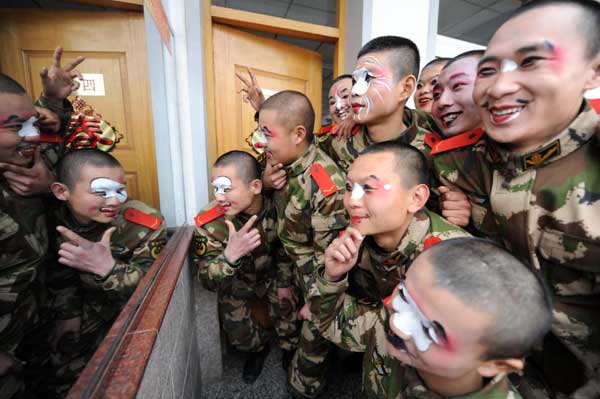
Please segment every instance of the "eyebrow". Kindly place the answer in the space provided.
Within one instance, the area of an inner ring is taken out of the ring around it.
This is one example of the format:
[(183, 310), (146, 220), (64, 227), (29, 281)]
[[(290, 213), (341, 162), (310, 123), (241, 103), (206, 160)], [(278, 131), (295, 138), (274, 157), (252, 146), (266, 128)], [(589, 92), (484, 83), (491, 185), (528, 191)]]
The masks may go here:
[(369, 175), (368, 177), (373, 179), (376, 180), (380, 180), (377, 176), (373, 175)]
[(448, 79), (450, 81), (458, 77), (463, 76), (467, 76), (467, 73), (463, 72), (458, 72), (456, 73), (451, 75)]
[[(531, 44), (518, 48), (515, 52), (516, 54), (520, 54), (538, 51), (544, 51), (554, 53), (554, 45), (550, 41), (546, 40), (541, 42)], [(485, 63), (490, 62), (499, 62), (500, 58), (496, 56), (485, 56), (480, 59), (477, 66), (478, 67)]]

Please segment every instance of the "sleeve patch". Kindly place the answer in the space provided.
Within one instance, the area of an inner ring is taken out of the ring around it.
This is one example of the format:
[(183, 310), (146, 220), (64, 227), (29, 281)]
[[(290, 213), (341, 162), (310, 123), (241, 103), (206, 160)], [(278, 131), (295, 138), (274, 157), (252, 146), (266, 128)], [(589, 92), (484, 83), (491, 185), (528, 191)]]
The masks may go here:
[(194, 235), (194, 253), (198, 256), (202, 256), (206, 253), (207, 247), (207, 239), (205, 236), (201, 235)]
[(150, 242), (150, 253), (153, 259), (156, 259), (157, 257), (164, 247), (166, 243), (166, 240), (162, 239), (157, 239), (159, 240), (154, 240)]

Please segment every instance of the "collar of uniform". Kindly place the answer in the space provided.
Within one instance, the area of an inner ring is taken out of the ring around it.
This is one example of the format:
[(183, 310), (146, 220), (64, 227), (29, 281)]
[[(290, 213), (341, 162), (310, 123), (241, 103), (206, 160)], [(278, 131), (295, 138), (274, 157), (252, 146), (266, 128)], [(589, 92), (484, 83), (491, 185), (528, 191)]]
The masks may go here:
[[(263, 201), (263, 205), (261, 210), (256, 214), (257, 218), (254, 224), (255, 227), (265, 216), (270, 206), (268, 197), (262, 194)], [(249, 215), (244, 213), (240, 213), (233, 217), (234, 226), (235, 224), (238, 229), (245, 224), (249, 220), (252, 215)], [(239, 227), (237, 225), (239, 222)]]
[(290, 177), (298, 176), (307, 170), (313, 164), (317, 154), (317, 148), (312, 142), (308, 147), (303, 155), (299, 158), (289, 165), (285, 167)]
[(59, 219), (58, 222), (65, 227), (86, 239), (91, 240), (109, 227), (109, 224), (105, 225), (94, 221), (88, 224), (83, 224), (76, 220), (66, 204), (67, 203), (61, 203), (58, 212)]
[[(411, 108), (404, 107), (403, 118), (403, 122), (407, 127), (403, 132), (399, 132), (399, 136), (389, 141), (403, 142), (401, 143), (410, 144), (414, 140), (418, 133), (419, 129), (417, 121), (418, 120), (418, 116), (415, 111), (410, 109)], [(361, 129), (362, 129), (364, 133), (363, 137), (365, 147), (375, 143), (371, 138), (368, 132), (366, 125), (363, 125)]]
[[(505, 373), (500, 373), (490, 380), (479, 390), (467, 394), (461, 395), (453, 396), (454, 399), (476, 399), (509, 398), (508, 393), (511, 391), (509, 382)], [(438, 394), (426, 387), (425, 383), (421, 378), (415, 368), (407, 366), (403, 376), (407, 387), (405, 393), (405, 397), (413, 397), (412, 393), (417, 394), (419, 398), (426, 399), (440, 399), (444, 397)], [(514, 396), (515, 399), (519, 396)]]
[(495, 169), (499, 170), (505, 177), (510, 177), (518, 175), (529, 169), (537, 168), (558, 160), (566, 156), (575, 151), (587, 143), (593, 136), (598, 125), (598, 116), (585, 99), (582, 105), (582, 110), (569, 127), (568, 127), (556, 137), (535, 150), (525, 154), (518, 154), (510, 152), (505, 146), (490, 140), (487, 155), (487, 159), (491, 162)]

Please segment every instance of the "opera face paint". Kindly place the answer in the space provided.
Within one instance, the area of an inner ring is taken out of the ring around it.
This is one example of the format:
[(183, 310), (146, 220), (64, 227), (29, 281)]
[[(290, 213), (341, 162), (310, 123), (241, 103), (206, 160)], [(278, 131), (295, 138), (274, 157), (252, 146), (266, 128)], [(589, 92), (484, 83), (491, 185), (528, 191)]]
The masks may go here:
[(356, 69), (352, 74), (353, 78), (352, 97), (352, 107), (356, 120), (363, 122), (371, 115), (376, 107), (381, 107), (385, 102), (384, 98), (392, 91), (391, 84), (392, 86), (393, 75), (392, 71), (381, 63), (379, 59), (373, 56), (365, 56), (360, 59)]
[(101, 178), (97, 178), (91, 181), (90, 186), (91, 192), (100, 195), (104, 199), (108, 199), (114, 197), (121, 203), (124, 203), (127, 199), (128, 196), (125, 185), (122, 183), (117, 182), (108, 178), (103, 177)]
[(266, 134), (265, 129), (258, 127), (253, 133), (251, 140), (253, 148), (260, 154), (262, 154), (267, 145), (267, 138)]
[(35, 138), (39, 136), (39, 130), (35, 124), (38, 120), (38, 117), (32, 116), (24, 122), (21, 128), (18, 132), (18, 135), (26, 140)]
[(426, 352), (432, 343), (440, 344), (440, 340), (433, 323), (426, 318), (419, 309), (403, 283), (398, 286), (399, 294), (393, 298), (391, 306), (393, 310), (390, 321), (397, 330), (410, 337), (415, 343), (415, 345), (420, 352)]
[(503, 73), (516, 71), (518, 66), (516, 62), (510, 59), (504, 59), (501, 64), (501, 72)]
[(215, 196), (216, 195), (224, 195), (231, 191), (232, 187), (232, 182), (228, 177), (222, 176), (220, 176), (215, 179), (211, 183), (214, 189)]

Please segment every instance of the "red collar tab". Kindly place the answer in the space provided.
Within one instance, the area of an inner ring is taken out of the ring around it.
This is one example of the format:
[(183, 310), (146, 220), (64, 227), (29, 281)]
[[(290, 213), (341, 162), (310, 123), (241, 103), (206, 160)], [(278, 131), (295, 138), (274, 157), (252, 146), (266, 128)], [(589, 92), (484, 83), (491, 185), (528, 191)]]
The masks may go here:
[(476, 143), (482, 138), (485, 133), (482, 128), (478, 128), (460, 134), (438, 142), (432, 148), (431, 155), (433, 155), (449, 151), (455, 149), (474, 145)]
[(426, 134), (424, 140), (426, 145), (432, 149), (434, 148), (436, 144), (442, 141), (442, 138), (437, 135), (436, 133), (431, 132)]
[(201, 227), (206, 224), (216, 219), (225, 214), (225, 209), (220, 205), (216, 205), (216, 206), (196, 216), (194, 219), (196, 226)]
[(123, 213), (123, 217), (127, 220), (131, 222), (151, 229), (156, 231), (160, 226), (163, 220), (159, 217), (153, 216), (133, 208), (128, 208)]
[(598, 114), (600, 114), (600, 99), (589, 99), (588, 101), (589, 103), (596, 112)]
[(442, 241), (442, 239), (441, 238), (437, 236), (434, 236), (429, 238), (424, 241), (424, 250), (425, 250), (434, 245)]
[(320, 189), (326, 197), (332, 195), (338, 191), (337, 186), (333, 182), (321, 164), (317, 163), (310, 167), (310, 172), (315, 181)]

